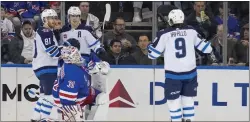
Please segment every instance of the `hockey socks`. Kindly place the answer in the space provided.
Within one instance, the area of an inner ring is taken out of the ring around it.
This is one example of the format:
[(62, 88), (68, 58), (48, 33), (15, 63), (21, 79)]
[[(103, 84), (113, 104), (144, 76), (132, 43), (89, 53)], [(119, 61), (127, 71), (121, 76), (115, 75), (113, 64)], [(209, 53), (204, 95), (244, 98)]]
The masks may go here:
[(41, 112), (41, 117), (42, 119), (49, 118), (51, 112), (53, 107), (51, 104), (52, 103), (54, 102), (53, 99), (52, 95), (44, 95), (44, 98), (49, 101), (52, 102), (50, 103), (48, 102), (43, 100), (42, 102), (41, 109), (40, 114)]
[(182, 111), (181, 102), (181, 98), (180, 97), (174, 100), (168, 100), (167, 102), (170, 113), (171, 121), (180, 121), (181, 122), (182, 120)]
[[(40, 97), (36, 103), (33, 114), (32, 119), (33, 120), (40, 120), (41, 118), (41, 112), (40, 114), (41, 110), (42, 101), (43, 101)], [(42, 94), (41, 95), (42, 97)]]
[(183, 106), (182, 110), (183, 108), (183, 117), (185, 121), (189, 120), (194, 121), (194, 117), (195, 113), (194, 108), (194, 102), (193, 97), (191, 97), (181, 96), (182, 108)]

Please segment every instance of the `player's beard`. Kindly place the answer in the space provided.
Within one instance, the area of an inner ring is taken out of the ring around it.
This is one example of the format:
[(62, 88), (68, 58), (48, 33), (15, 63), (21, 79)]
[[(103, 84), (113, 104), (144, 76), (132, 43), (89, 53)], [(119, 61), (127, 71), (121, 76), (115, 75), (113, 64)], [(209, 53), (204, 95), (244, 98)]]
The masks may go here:
[(55, 21), (51, 20), (47, 20), (47, 23), (44, 25), (48, 27), (46, 28), (50, 28), (53, 29), (54, 28), (56, 24)]
[(55, 26), (55, 22), (48, 22), (48, 25), (50, 28), (54, 28)]
[(72, 20), (71, 23), (72, 28), (74, 28), (74, 29), (78, 27), (80, 24), (81, 23), (79, 19), (79, 21), (76, 21)]

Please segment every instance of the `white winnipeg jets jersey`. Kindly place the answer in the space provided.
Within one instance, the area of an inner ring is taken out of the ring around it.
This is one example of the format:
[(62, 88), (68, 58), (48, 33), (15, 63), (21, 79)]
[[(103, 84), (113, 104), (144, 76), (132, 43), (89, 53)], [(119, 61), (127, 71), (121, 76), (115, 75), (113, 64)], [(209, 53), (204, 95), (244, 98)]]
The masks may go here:
[(152, 44), (149, 45), (148, 48), (149, 51), (148, 56), (150, 59), (155, 59), (163, 54), (164, 56), (164, 66), (166, 75), (166, 77), (168, 73), (169, 78), (178, 79), (178, 75), (182, 74), (183, 79), (189, 79), (189, 75), (191, 74), (190, 78), (196, 75), (196, 65), (195, 48), (196, 48), (204, 53), (211, 53), (212, 51), (212, 47), (210, 46), (210, 42), (205, 42), (205, 40), (201, 39), (200, 35), (191, 27), (187, 26), (186, 26), (179, 29), (180, 28), (170, 28), (163, 31), (158, 32), (156, 37)]
[(100, 49), (100, 41), (95, 38), (90, 32), (91, 27), (86, 26), (82, 24), (77, 28), (75, 29), (71, 29), (69, 25), (65, 25), (62, 29), (61, 38), (60, 36), (61, 40), (62, 41), (64, 42), (71, 38), (74, 38), (78, 40), (80, 44), (80, 50), (81, 54), (85, 54), (89, 55), (92, 49), (95, 53), (99, 47)]
[(42, 74), (47, 73), (57, 73), (58, 58), (60, 55), (60, 51), (58, 48), (58, 43), (52, 30), (42, 27), (41, 27), (37, 30), (34, 42), (33, 51), (33, 56), (32, 67), (36, 75), (39, 76)]

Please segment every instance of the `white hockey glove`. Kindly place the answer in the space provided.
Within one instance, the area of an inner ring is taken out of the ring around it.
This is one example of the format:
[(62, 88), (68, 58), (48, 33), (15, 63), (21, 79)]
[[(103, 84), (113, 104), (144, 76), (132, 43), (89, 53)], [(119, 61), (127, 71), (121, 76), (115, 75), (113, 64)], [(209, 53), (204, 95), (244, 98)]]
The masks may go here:
[(99, 72), (104, 75), (107, 75), (108, 74), (110, 70), (110, 66), (109, 63), (105, 62), (106, 61), (97, 62), (95, 63), (91, 61), (92, 62), (89, 62), (88, 66), (89, 72), (90, 74), (94, 74)]

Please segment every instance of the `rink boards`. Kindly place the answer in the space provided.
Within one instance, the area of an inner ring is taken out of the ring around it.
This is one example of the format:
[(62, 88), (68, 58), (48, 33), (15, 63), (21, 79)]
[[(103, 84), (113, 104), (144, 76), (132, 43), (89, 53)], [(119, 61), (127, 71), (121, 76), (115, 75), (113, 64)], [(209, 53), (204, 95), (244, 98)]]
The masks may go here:
[[(169, 117), (168, 108), (166, 103), (167, 101), (164, 97), (164, 71), (161, 66), (153, 68), (152, 66), (114, 66), (108, 78), (110, 97), (110, 107), (108, 117), (108, 121), (168, 121)], [(199, 67), (198, 72), (198, 80), (199, 84), (198, 91), (198, 96), (196, 99), (196, 120), (205, 121), (248, 121), (249, 119), (249, 72), (248, 67)], [(35, 76), (30, 66), (15, 67), (15, 65), (6, 65), (1, 68), (1, 90), (2, 94), (1, 101), (1, 121), (29, 121), (32, 114), (32, 109), (37, 98), (27, 93), (27, 89), (31, 89), (38, 92), (38, 80)]]

